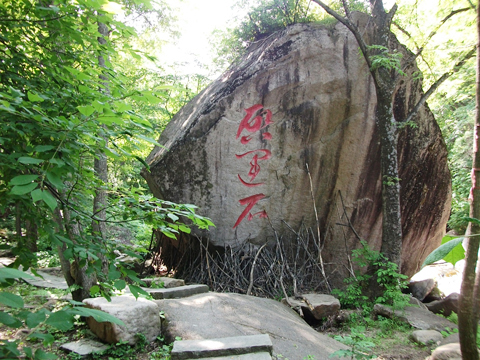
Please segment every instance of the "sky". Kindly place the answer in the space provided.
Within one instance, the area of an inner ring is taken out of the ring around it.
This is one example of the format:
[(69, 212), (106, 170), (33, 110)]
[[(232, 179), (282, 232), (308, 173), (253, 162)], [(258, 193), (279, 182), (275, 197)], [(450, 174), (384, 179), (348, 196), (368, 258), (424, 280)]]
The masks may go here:
[(208, 72), (194, 63), (198, 62), (202, 64), (207, 64), (211, 61), (212, 55), (209, 39), (212, 32), (215, 28), (222, 29), (231, 25), (236, 14), (232, 8), (235, 1), (231, 0), (167, 0), (174, 7), (179, 8), (178, 17), (179, 30), (182, 34), (181, 38), (174, 44), (168, 44), (163, 49), (163, 60), (168, 63), (181, 62), (188, 62), (189, 64), (183, 70), (188, 73), (196, 72), (206, 76)]
[[(182, 68), (176, 67), (176, 70), (184, 74), (191, 74), (196, 73), (208, 76), (210, 72), (199, 64), (207, 64), (211, 63), (213, 54), (209, 43), (209, 39), (213, 30), (218, 29), (222, 29), (233, 26), (235, 17), (241, 15), (238, 8), (232, 9), (236, 0), (165, 0), (173, 7), (179, 9), (178, 14), (178, 18), (179, 30), (182, 34), (180, 39), (174, 43), (163, 46), (161, 60), (163, 64), (171, 65), (175, 63), (187, 63)], [(386, 9), (390, 9), (396, 0), (384, 0), (384, 5)], [(215, 74), (214, 77), (221, 75)]]

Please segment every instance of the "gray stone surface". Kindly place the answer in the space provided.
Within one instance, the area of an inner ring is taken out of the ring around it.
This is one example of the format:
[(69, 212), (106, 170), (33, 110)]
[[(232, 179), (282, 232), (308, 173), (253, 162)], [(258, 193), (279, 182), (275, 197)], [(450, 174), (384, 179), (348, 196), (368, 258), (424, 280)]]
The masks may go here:
[(451, 343), (449, 344), (443, 345), (437, 348), (433, 351), (431, 356), (425, 360), (462, 360), (462, 357), (459, 343)]
[(340, 301), (333, 296), (322, 294), (304, 294), (302, 296), (315, 319), (320, 320), (326, 317), (337, 314), (340, 309)]
[(421, 301), (424, 300), (427, 295), (435, 288), (436, 284), (435, 280), (430, 278), (431, 279), (426, 279), (418, 281), (411, 281), (408, 285), (408, 287), (413, 297), (414, 297)]
[(60, 346), (61, 349), (69, 352), (73, 352), (82, 356), (85, 356), (96, 353), (101, 353), (109, 348), (109, 346), (98, 341), (90, 339), (80, 339), (80, 340), (72, 342), (67, 343)]
[(346, 346), (325, 335), (317, 332), (309, 326), (292, 310), (286, 306), (273, 300), (237, 294), (211, 292), (180, 299), (155, 300), (155, 301), (164, 312), (166, 321), (162, 331), (168, 340), (173, 340), (177, 335), (186, 340), (216, 339), (220, 336), (228, 337), (261, 334), (268, 334), (273, 344), (273, 354), (280, 354), (289, 359), (302, 359), (310, 355), (314, 356), (316, 360), (328, 360), (330, 354), (340, 349), (346, 349)]
[(452, 312), (458, 313), (458, 305), (460, 294), (456, 293), (452, 293), (445, 298), (440, 300), (436, 300), (425, 304), (428, 309), (432, 312), (438, 314), (442, 314), (446, 316), (450, 316)]
[(163, 283), (163, 287), (166, 288), (172, 288), (176, 287), (185, 286), (185, 281), (182, 279), (178, 279), (167, 277), (156, 277), (154, 278), (147, 278), (141, 279), (148, 285), (146, 286), (151, 287), (153, 283), (154, 284), (159, 285)]
[(273, 346), (269, 336), (266, 334), (261, 334), (257, 335), (251, 335), (211, 339), (193, 340), (187, 340), (175, 341), (173, 347), (171, 354), (172, 360), (176, 360), (197, 359), (207, 357), (214, 357), (247, 354), (261, 352), (266, 352), (271, 354)]
[(97, 322), (91, 317), (87, 318), (87, 323), (92, 331), (103, 341), (110, 343), (116, 343), (122, 341), (126, 341), (133, 345), (137, 342), (136, 334), (140, 333), (144, 334), (147, 340), (152, 341), (161, 334), (161, 325), (158, 306), (152, 301), (141, 298), (136, 299), (131, 295), (123, 295), (121, 296), (112, 297), (110, 302), (103, 298), (97, 298), (85, 299), (83, 302), (90, 308), (101, 310), (123, 321), (126, 326), (122, 326), (107, 322)]
[(260, 353), (256, 353), (239, 355), (235, 355), (224, 357), (217, 357), (213, 358), (211, 357), (207, 358), (203, 358), (203, 360), (270, 360), (272, 359), (271, 355), (267, 352), (262, 352)]
[[(208, 232), (209, 244), (213, 246), (253, 244), (262, 245), (265, 239), (275, 239), (269, 220), (285, 241), (296, 236), (287, 228), (315, 227), (317, 222), (311, 197), (306, 163), (308, 163), (313, 183), (320, 230), (325, 240), (322, 255), (329, 279), (343, 278), (348, 252), (339, 249), (354, 248), (357, 243), (354, 233), (343, 234), (343, 214), (336, 209), (341, 205), (338, 193), (340, 189), (353, 228), (375, 248), (380, 248), (382, 226), (379, 142), (375, 118), (376, 101), (374, 84), (364, 59), (358, 55), (358, 43), (347, 28), (339, 23), (330, 27), (314, 24), (296, 24), (274, 33), (251, 46), (246, 55), (178, 112), (163, 131), (159, 141), (164, 147), (156, 147), (146, 160), (151, 170), (142, 172), (154, 194), (160, 198), (199, 206), (198, 213), (209, 216), (217, 226)], [(405, 127), (400, 133), (398, 150), (399, 176), (402, 180), (401, 204), (402, 208), (403, 240), (402, 272), (411, 276), (420, 266), (426, 256), (439, 245), (449, 216), (451, 189), (446, 148), (440, 130), (427, 106), (423, 106), (415, 120), (416, 128)], [(421, 96), (421, 81), (416, 75), (418, 68), (413, 64), (407, 67), (402, 86), (396, 92), (394, 117), (401, 121)], [(357, 15), (358, 26), (369, 31), (367, 15)], [(398, 49), (405, 59), (411, 55), (399, 44)], [(192, 228), (197, 235), (204, 236), (205, 232)], [(162, 253), (167, 259), (169, 254), (164, 245)], [(423, 191), (434, 188), (435, 192)]]
[[(46, 272), (38, 270), (38, 274), (42, 276), (42, 278), (36, 277), (36, 275), (34, 279), (23, 279), (28, 283), (34, 286), (40, 287), (47, 288), (68, 289), (68, 286), (64, 278), (59, 276), (53, 275), (47, 270)], [(34, 275), (29, 269), (27, 273)]]
[(459, 343), (459, 335), (457, 332), (446, 337), (441, 341), (440, 345), (444, 345), (452, 343)]
[(458, 328), (458, 326), (445, 318), (434, 314), (429, 311), (415, 307), (411, 307), (407, 306), (404, 310), (394, 310), (390, 307), (385, 305), (377, 304), (374, 307), (374, 312), (379, 315), (391, 318), (394, 316), (400, 320), (411, 325), (413, 327), (420, 330), (431, 330), (444, 331), (448, 329)]
[(443, 337), (441, 333), (435, 330), (415, 330), (411, 335), (411, 339), (415, 342), (419, 344), (426, 345), (438, 345), (442, 342)]
[(160, 299), (164, 299), (181, 298), (203, 293), (208, 293), (209, 289), (207, 285), (199, 284), (194, 285), (187, 285), (179, 287), (171, 288), (161, 288), (157, 289), (153, 288), (142, 288), (147, 292), (156, 300)]

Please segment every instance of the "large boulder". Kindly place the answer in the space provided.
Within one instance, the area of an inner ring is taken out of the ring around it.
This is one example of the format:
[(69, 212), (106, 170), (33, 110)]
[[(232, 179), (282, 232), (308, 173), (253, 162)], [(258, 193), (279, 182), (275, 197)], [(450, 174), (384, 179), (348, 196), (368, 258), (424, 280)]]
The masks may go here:
[[(296, 24), (273, 34), (253, 45), (245, 56), (179, 111), (163, 132), (159, 140), (164, 147), (156, 147), (147, 159), (151, 172), (144, 170), (143, 175), (156, 196), (170, 201), (197, 204), (200, 214), (210, 217), (217, 226), (208, 233), (210, 246), (237, 246), (247, 243), (260, 244), (275, 238), (273, 228), (285, 239), (296, 236), (288, 227), (297, 231), (302, 225), (319, 230), (327, 274), (340, 274), (347, 263), (347, 254), (359, 245), (358, 238), (348, 229), (346, 214), (356, 232), (375, 249), (380, 249), (382, 230), (380, 155), (379, 141), (375, 118), (376, 98), (374, 84), (355, 39), (343, 25), (326, 26), (310, 24)], [(412, 276), (427, 255), (440, 244), (448, 216), (451, 191), (446, 149), (440, 130), (427, 106), (423, 106), (415, 120), (415, 127), (406, 126), (400, 132), (399, 146), (403, 239), (402, 272)], [(422, 96), (422, 84), (417, 75), (418, 69), (415, 64), (410, 64), (401, 86), (397, 89), (394, 103), (396, 119), (401, 121)], [(364, 27), (368, 22), (366, 15), (358, 14), (358, 26)], [(412, 55), (399, 44), (397, 49), (407, 57)], [(206, 237), (207, 233), (197, 230), (197, 235)]]

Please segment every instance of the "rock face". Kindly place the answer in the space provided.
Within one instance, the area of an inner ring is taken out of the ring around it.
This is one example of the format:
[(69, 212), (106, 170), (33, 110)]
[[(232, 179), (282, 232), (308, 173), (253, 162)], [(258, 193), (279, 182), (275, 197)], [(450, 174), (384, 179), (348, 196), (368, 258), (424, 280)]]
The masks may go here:
[[(347, 262), (347, 253), (358, 246), (358, 240), (346, 225), (346, 213), (357, 233), (376, 249), (380, 248), (382, 230), (380, 160), (379, 141), (375, 123), (376, 99), (374, 85), (363, 58), (359, 55), (357, 41), (342, 24), (329, 27), (317, 25), (297, 24), (275, 33), (253, 46), (241, 60), (179, 111), (158, 140), (165, 148), (156, 147), (146, 160), (152, 172), (142, 171), (154, 195), (167, 200), (198, 205), (199, 213), (212, 219), (216, 227), (208, 233), (210, 246), (237, 246), (249, 242), (259, 245), (274, 238), (273, 226), (284, 239), (294, 235), (286, 224), (296, 231), (303, 225), (320, 230), (324, 258), (329, 274), (340, 271)], [(417, 128), (407, 127), (400, 131), (399, 152), (404, 239), (403, 247), (402, 272), (412, 276), (417, 271), (422, 261), (440, 242), (448, 216), (451, 191), (446, 148), (439, 129), (429, 109), (425, 105), (415, 120)], [(406, 68), (407, 75), (395, 98), (395, 117), (401, 121), (421, 96), (421, 80), (413, 80), (412, 73), (419, 71), (414, 64)], [(358, 14), (358, 27), (366, 26), (368, 17)], [(398, 45), (405, 58), (409, 55), (403, 47)], [(319, 218), (315, 215), (313, 198)], [(202, 237), (208, 235), (197, 230)]]

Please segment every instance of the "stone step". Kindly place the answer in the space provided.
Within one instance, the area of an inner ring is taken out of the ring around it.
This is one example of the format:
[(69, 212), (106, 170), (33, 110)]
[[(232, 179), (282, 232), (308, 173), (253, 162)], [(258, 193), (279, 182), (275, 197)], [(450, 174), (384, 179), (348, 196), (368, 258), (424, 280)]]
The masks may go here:
[(178, 298), (182, 298), (194, 295), (204, 293), (208, 293), (209, 289), (207, 285), (199, 284), (194, 285), (187, 285), (178, 287), (170, 288), (158, 288), (160, 289), (152, 288), (141, 288), (150, 294), (155, 300), (169, 299)]
[[(242, 357), (244, 358), (233, 357), (233, 359), (256, 359), (260, 360), (267, 359), (262, 353), (271, 354), (273, 346), (269, 335), (264, 334), (255, 335), (231, 337), (212, 339), (175, 341), (173, 347), (171, 354), (171, 360), (178, 360), (205, 359), (227, 359), (232, 356), (237, 356), (246, 354), (251, 357)], [(254, 354), (258, 357), (253, 358)]]
[(63, 344), (60, 348), (68, 352), (72, 352), (84, 357), (88, 356), (88, 355), (97, 353), (101, 353), (107, 350), (109, 346), (98, 341), (90, 339), (80, 339), (80, 340)]
[[(201, 360), (272, 360), (272, 356), (267, 352), (258, 352), (260, 353), (255, 353), (239, 355), (224, 356), (218, 357), (212, 357), (204, 358)], [(188, 359), (191, 360), (196, 360), (194, 359)]]
[(179, 279), (167, 277), (157, 277), (153, 278), (146, 278), (142, 279), (145, 284), (150, 288), (152, 288), (152, 284), (154, 284), (158, 285), (163, 283), (163, 288), (172, 288), (176, 287), (185, 286), (185, 283), (183, 279)]

